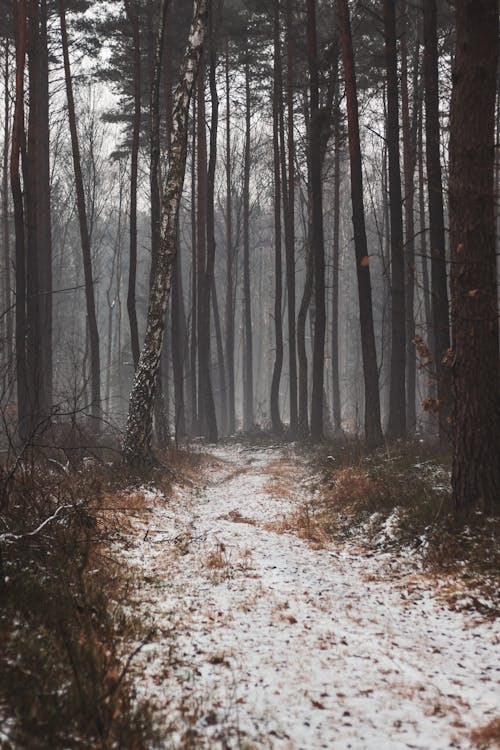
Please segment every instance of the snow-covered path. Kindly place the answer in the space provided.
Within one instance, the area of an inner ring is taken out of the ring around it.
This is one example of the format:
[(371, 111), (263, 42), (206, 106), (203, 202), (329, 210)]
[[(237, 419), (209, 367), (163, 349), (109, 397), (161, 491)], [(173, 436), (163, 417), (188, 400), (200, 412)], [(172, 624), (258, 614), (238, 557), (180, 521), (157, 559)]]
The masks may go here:
[(363, 556), (353, 544), (316, 549), (292, 534), (280, 533), (279, 522), (298, 509), (304, 468), (299, 457), (280, 449), (250, 449), (234, 446), (212, 450), (213, 463), (193, 490), (179, 489), (171, 499), (152, 499), (149, 516), (137, 524), (123, 551), (129, 563), (137, 568), (136, 613), (157, 625), (155, 638), (138, 655), (133, 671), (138, 694), (152, 699), (165, 737), (161, 748), (269, 748), (284, 749), (347, 748), (376, 750), (469, 748), (471, 730), (488, 724), (499, 714), (499, 625), (449, 610), (432, 596), (431, 584), (407, 571), (396, 574), (396, 562), (385, 555)]

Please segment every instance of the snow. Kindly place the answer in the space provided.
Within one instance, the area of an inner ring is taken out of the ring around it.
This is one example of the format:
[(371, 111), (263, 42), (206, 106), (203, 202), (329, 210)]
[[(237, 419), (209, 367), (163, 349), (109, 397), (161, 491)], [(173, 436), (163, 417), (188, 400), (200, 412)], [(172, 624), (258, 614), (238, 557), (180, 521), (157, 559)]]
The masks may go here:
[[(262, 449), (229, 446), (210, 450), (218, 465), (193, 488), (177, 487), (171, 498), (152, 497), (152, 511), (143, 522), (137, 521), (121, 553), (135, 570), (138, 583), (135, 599), (136, 614), (156, 625), (156, 634), (133, 663), (137, 697), (147, 697), (155, 707), (157, 720), (164, 734), (163, 748), (181, 748), (188, 738), (195, 748), (269, 748), (284, 749), (346, 748), (379, 750), (471, 748), (470, 731), (495, 719), (500, 699), (498, 646), (500, 634), (497, 622), (450, 609), (436, 597), (431, 581), (386, 553), (365, 554), (353, 542), (316, 548), (292, 534), (279, 532), (280, 522), (294, 513), (307, 497), (307, 476), (300, 456), (280, 448)], [(277, 483), (285, 477), (287, 492), (273, 490), (273, 475)]]

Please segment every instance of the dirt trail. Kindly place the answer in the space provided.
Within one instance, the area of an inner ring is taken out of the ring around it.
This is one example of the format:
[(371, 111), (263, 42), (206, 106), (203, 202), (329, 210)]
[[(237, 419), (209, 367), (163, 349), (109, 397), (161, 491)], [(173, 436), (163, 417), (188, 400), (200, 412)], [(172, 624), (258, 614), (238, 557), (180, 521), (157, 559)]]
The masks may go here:
[(469, 748), (471, 730), (494, 720), (499, 700), (498, 624), (451, 611), (434, 599), (430, 585), (416, 584), (410, 573), (394, 574), (396, 562), (385, 555), (362, 556), (353, 544), (316, 549), (290, 533), (279, 533), (280, 522), (295, 511), (304, 498), (301, 482), (305, 473), (299, 457), (279, 449), (246, 449), (234, 446), (211, 451), (219, 466), (198, 488), (178, 489), (173, 499), (152, 498), (152, 511), (144, 522), (138, 522), (122, 553), (137, 570), (137, 615), (156, 624), (156, 636), (138, 655), (134, 669), (137, 692), (153, 700), (165, 738), (161, 748), (267, 748), (286, 749), (346, 748), (378, 750)]

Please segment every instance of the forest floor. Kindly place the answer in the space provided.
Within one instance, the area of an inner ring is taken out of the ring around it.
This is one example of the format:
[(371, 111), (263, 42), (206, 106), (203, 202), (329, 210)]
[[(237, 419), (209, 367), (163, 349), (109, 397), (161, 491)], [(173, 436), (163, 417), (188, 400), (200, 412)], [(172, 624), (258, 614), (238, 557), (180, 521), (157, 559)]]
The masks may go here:
[(116, 551), (133, 571), (135, 586), (129, 607), (153, 632), (132, 663), (132, 672), (137, 698), (150, 702), (162, 737), (161, 748), (265, 748), (287, 749), (346, 748), (375, 750), (494, 747), (499, 723), (500, 631), (495, 617), (476, 611), (456, 611), (440, 593), (449, 589), (450, 580), (424, 572), (409, 553), (368, 549), (356, 537), (334, 540), (307, 533), (307, 506), (315, 490), (309, 462), (294, 448), (229, 445), (200, 452), (198, 466), (182, 484), (174, 484), (167, 498), (151, 489), (141, 490), (147, 510), (136, 517), (116, 541)]

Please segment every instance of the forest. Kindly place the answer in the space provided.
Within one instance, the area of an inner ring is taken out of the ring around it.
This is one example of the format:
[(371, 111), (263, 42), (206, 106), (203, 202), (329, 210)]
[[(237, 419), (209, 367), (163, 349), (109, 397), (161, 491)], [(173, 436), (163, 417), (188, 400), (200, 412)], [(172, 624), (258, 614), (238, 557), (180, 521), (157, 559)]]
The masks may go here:
[(500, 36), (498, 0), (0, 0), (0, 748), (307, 748), (499, 748), (498, 655), (500, 599), (500, 359), (499, 354)]

